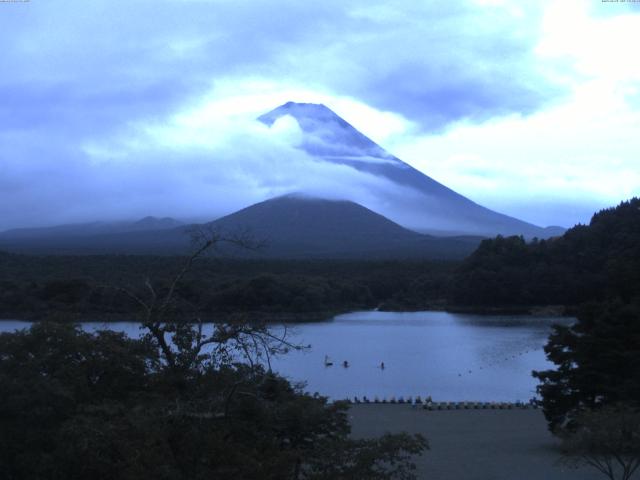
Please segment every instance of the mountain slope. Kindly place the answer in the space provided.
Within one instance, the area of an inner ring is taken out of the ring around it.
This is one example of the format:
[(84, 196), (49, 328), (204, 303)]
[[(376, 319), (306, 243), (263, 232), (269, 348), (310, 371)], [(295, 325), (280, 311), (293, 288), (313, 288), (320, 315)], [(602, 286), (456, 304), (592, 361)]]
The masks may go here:
[(261, 116), (259, 120), (269, 126), (273, 125), (277, 120), (287, 115), (296, 119), (304, 135), (300, 148), (310, 155), (328, 162), (346, 165), (392, 182), (398, 186), (397, 193), (386, 191), (372, 192), (380, 202), (375, 205), (365, 205), (412, 229), (432, 233), (454, 232), (464, 234), (491, 236), (498, 234), (545, 238), (561, 234), (563, 230), (559, 227), (547, 229), (493, 211), (477, 204), (431, 178), (390, 154), (324, 105), (289, 102)]

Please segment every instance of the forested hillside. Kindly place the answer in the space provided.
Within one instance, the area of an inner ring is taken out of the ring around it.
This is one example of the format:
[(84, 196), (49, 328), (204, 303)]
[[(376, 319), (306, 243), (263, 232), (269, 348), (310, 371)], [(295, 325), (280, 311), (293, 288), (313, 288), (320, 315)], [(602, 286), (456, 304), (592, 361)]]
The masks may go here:
[(482, 242), (479, 247), (458, 269), (453, 280), (452, 300), (455, 305), (547, 305), (552, 304), (575, 305), (588, 301), (617, 297), (626, 302), (640, 295), (640, 199), (634, 198), (613, 208), (602, 210), (594, 215), (589, 225), (578, 225), (567, 231), (563, 236), (546, 240), (535, 240), (528, 243), (521, 237), (500, 237)]

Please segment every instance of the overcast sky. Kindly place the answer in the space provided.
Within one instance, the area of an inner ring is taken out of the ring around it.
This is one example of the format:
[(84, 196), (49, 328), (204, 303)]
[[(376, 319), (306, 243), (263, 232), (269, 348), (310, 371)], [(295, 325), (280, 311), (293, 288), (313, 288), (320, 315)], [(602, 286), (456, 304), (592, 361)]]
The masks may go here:
[(640, 193), (640, 3), (566, 0), (529, 2), (493, 0), (418, 1), (328, 0), (307, 3), (296, 0), (186, 0), (120, 1), (31, 0), (24, 3), (0, 3), (0, 228), (153, 215), (186, 218), (212, 218), (274, 195), (313, 188), (319, 190), (363, 189), (373, 180), (336, 165), (320, 165), (297, 150), (288, 130), (275, 131), (255, 122), (255, 117), (289, 100), (324, 103), (399, 158), (478, 203), (537, 224), (566, 226), (588, 221), (592, 212)]

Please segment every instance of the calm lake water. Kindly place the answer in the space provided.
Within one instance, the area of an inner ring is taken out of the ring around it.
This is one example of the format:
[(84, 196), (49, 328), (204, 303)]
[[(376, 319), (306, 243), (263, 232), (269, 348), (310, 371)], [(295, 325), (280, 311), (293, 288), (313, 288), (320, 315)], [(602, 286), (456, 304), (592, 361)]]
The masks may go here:
[[(338, 399), (356, 396), (374, 398), (430, 396), (436, 401), (527, 401), (535, 395), (536, 380), (531, 377), (531, 371), (551, 368), (544, 355), (543, 347), (554, 323), (569, 324), (574, 320), (560, 317), (495, 316), (424, 312), (399, 313), (366, 311), (340, 315), (327, 322), (298, 324), (288, 328), (288, 339), (295, 343), (312, 345), (309, 350), (292, 352), (272, 361), (273, 368), (293, 381), (306, 381), (308, 392), (316, 392)], [(83, 328), (90, 331), (107, 328), (125, 332), (132, 336), (140, 335), (139, 324), (131, 322), (105, 323), (84, 323)], [(0, 321), (0, 332), (29, 327), (29, 322)], [(333, 362), (333, 366), (324, 366), (325, 354)], [(341, 366), (345, 359), (349, 364), (348, 369)], [(379, 368), (384, 361), (385, 369)]]

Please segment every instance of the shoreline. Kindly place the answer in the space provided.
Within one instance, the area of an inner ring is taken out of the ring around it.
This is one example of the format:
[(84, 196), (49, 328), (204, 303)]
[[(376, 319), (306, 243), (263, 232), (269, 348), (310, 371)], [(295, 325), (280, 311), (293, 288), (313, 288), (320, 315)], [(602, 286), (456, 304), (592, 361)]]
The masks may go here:
[[(244, 318), (251, 322), (278, 323), (292, 324), (328, 322), (334, 317), (339, 315), (356, 312), (369, 312), (376, 311), (394, 313), (435, 312), (489, 316), (493, 315), (498, 316), (529, 315), (535, 317), (555, 316), (560, 317), (570, 317), (575, 315), (575, 307), (559, 305), (517, 306), (510, 307), (500, 306), (481, 307), (477, 306), (426, 306), (422, 308), (398, 308), (394, 309), (360, 308), (339, 309), (302, 312), (224, 311), (202, 315), (203, 323), (217, 323), (216, 317), (220, 318), (235, 319)], [(140, 322), (135, 317), (137, 312), (131, 312), (131, 316), (127, 318), (121, 313), (94, 313), (56, 312), (52, 314), (43, 314), (39, 312), (20, 313), (12, 312), (0, 314), (0, 322), (9, 320), (30, 322), (49, 321), (68, 323), (99, 323)], [(187, 320), (182, 320), (186, 323), (194, 323)]]
[(372, 400), (365, 396), (362, 400), (355, 396), (355, 401), (351, 399), (345, 399), (341, 400), (335, 399), (329, 401), (334, 402), (345, 402), (349, 405), (360, 406), (395, 405), (409, 407), (415, 409), (430, 411), (463, 410), (536, 410), (541, 408), (537, 399), (532, 399), (526, 402), (518, 401), (500, 401), (496, 400), (482, 401), (465, 400), (439, 401), (431, 401), (429, 395), (423, 400), (421, 396), (402, 398), (404, 397), (390, 397), (389, 399), (376, 397)]
[(451, 305), (444, 308), (444, 311), (451, 313), (473, 314), (482, 315), (530, 315), (536, 317), (551, 316), (566, 317), (575, 316), (576, 306), (558, 305), (533, 305), (499, 306), (467, 306)]

